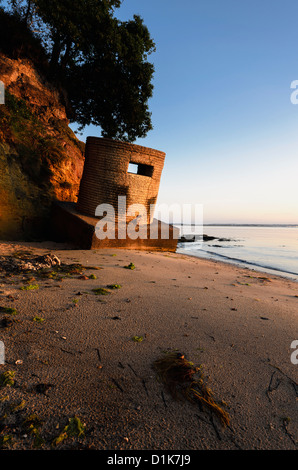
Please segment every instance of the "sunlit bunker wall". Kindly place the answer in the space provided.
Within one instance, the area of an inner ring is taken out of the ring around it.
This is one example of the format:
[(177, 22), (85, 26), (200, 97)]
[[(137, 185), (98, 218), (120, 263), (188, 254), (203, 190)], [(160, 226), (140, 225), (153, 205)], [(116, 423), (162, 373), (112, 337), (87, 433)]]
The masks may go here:
[[(120, 248), (176, 252), (179, 229), (172, 225), (163, 222), (153, 217), (154, 209), (158, 194), (159, 186), (166, 153), (138, 145), (102, 138), (88, 137), (86, 142), (85, 155), (85, 163), (77, 203), (70, 203), (58, 201), (54, 204), (52, 219), (53, 236), (57, 240), (71, 241), (75, 246), (85, 249), (112, 248)], [(115, 237), (98, 237), (97, 227), (100, 219), (106, 221), (105, 208), (109, 210), (115, 222)], [(122, 236), (123, 232), (119, 233), (119, 221), (122, 228), (123, 222), (130, 223), (133, 218), (137, 224), (143, 225), (146, 234), (139, 237)], [(131, 208), (131, 214), (128, 218), (126, 210)], [(144, 206), (148, 217), (143, 218)], [(138, 217), (138, 209), (141, 210), (141, 221)], [(126, 200), (126, 207), (122, 205), (124, 196)], [(119, 209), (119, 199), (122, 195), (121, 202)], [(101, 207), (102, 213), (96, 210)]]
[(95, 137), (88, 137), (86, 143), (84, 168), (76, 209), (81, 213), (95, 218), (96, 207), (102, 204), (110, 204), (114, 208), (116, 222), (127, 215), (118, 212), (118, 196), (126, 196), (126, 209), (133, 204), (141, 204), (146, 207), (147, 216), (147, 223), (151, 223), (158, 194), (161, 176), (164, 164), (165, 156), (164, 152), (133, 144)]

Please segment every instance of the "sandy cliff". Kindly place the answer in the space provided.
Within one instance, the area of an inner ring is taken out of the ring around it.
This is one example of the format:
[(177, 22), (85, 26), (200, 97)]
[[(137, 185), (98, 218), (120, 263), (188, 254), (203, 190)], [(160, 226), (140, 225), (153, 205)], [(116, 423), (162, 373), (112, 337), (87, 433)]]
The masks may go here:
[(80, 142), (70, 128), (65, 109), (59, 99), (59, 93), (39, 75), (29, 60), (23, 59), (13, 60), (0, 53), (0, 80), (4, 83), (6, 92), (5, 105), (0, 105), (0, 239), (18, 239), (32, 236), (37, 237), (47, 228), (49, 212), (52, 202), (55, 198), (66, 201), (76, 201), (78, 191), (84, 163), (84, 144)]

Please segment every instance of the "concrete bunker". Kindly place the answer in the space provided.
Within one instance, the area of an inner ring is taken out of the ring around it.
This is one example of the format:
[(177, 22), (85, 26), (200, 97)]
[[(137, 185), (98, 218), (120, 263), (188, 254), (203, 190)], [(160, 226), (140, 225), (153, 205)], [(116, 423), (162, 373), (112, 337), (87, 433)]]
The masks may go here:
[(156, 202), (166, 153), (138, 145), (101, 138), (88, 137), (86, 142), (85, 157), (85, 164), (78, 197), (77, 210), (86, 215), (94, 217), (97, 206), (101, 204), (110, 204), (115, 208), (116, 220), (120, 220), (124, 215), (118, 212), (118, 196), (126, 196), (126, 209), (133, 204), (141, 204), (145, 206), (148, 216), (147, 224), (152, 221), (153, 210), (150, 218), (150, 205), (154, 206)]
[[(162, 251), (176, 251), (179, 229), (153, 218), (154, 209), (157, 199), (162, 171), (164, 165), (165, 153), (151, 148), (105, 138), (87, 137), (85, 152), (85, 163), (78, 196), (78, 203), (73, 203), (57, 201), (54, 205), (53, 210), (52, 224), (56, 240), (72, 241), (76, 246), (85, 249), (112, 248), (120, 248)], [(96, 216), (96, 208), (103, 204), (112, 206), (114, 210), (113, 217), (115, 224), (115, 237), (99, 238), (95, 227), (104, 220), (102, 216)], [(142, 217), (140, 224), (144, 228), (146, 236), (134, 238), (126, 236), (122, 238), (119, 228), (137, 218), (139, 213), (129, 213), (128, 209), (132, 206), (140, 204), (146, 209), (146, 218)], [(119, 196), (125, 196), (126, 207), (119, 207)]]

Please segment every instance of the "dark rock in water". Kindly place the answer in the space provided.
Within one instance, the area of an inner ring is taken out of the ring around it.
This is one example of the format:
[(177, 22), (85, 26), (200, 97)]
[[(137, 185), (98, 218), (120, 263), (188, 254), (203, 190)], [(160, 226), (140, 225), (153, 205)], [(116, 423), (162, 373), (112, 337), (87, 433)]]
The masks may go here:
[(204, 234), (203, 237), (203, 241), (207, 241), (218, 240), (218, 242), (229, 242), (234, 240), (227, 238), (220, 238), (212, 236), (209, 236)]
[(218, 239), (218, 237), (210, 236), (209, 236), (205, 234), (203, 234), (203, 241), (209, 241)]
[(189, 237), (182, 236), (178, 241), (183, 243), (188, 242), (194, 242), (196, 238), (195, 236)]
[(202, 235), (185, 235), (181, 237), (178, 241), (182, 243), (200, 241), (212, 241), (217, 240), (220, 242), (229, 242), (233, 240), (226, 238), (219, 238), (214, 236), (210, 236), (205, 234)]

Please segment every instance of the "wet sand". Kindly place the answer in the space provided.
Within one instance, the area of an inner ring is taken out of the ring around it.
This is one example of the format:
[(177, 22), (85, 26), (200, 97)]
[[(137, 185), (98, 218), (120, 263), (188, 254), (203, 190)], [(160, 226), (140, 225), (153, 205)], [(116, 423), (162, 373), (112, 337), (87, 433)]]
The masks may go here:
[[(53, 279), (33, 280), (38, 289), (20, 290), (24, 283), (20, 276), (0, 279), (0, 306), (14, 308), (19, 313), (11, 318), (17, 321), (9, 328), (0, 328), (0, 339), (5, 344), (6, 362), (0, 368), (0, 374), (9, 370), (15, 372), (15, 386), (0, 388), (0, 416), (7, 415), (0, 423), (1, 437), (7, 436), (5, 447), (12, 449), (32, 449), (35, 438), (24, 424), (26, 417), (34, 413), (40, 420), (38, 431), (43, 441), (42, 448), (116, 450), (125, 449), (146, 450), (257, 449), (296, 449), (298, 436), (298, 366), (291, 362), (291, 343), (298, 338), (298, 284), (282, 278), (222, 263), (170, 253), (153, 253), (124, 250), (101, 250), (89, 251), (73, 250), (65, 246), (46, 243), (0, 243), (0, 256), (21, 249), (30, 249), (35, 254), (53, 253), (64, 263), (78, 263), (101, 270), (84, 269), (85, 278), (94, 275), (96, 279), (83, 279), (78, 275), (58, 281)], [(225, 428), (209, 411), (187, 401), (175, 401), (157, 379), (152, 365), (155, 360), (171, 350), (179, 351), (203, 370), (205, 379), (217, 400), (223, 401), (230, 416), (230, 426)], [(78, 416), (85, 427), (85, 437), (67, 437), (54, 447), (53, 442), (63, 431), (69, 419)], [(113, 289), (109, 295), (95, 295), (92, 289), (105, 288), (112, 284), (122, 285), (120, 289)], [(135, 270), (123, 269), (131, 263), (135, 265)], [(132, 341), (133, 336), (143, 337), (141, 342)], [(41, 323), (34, 321), (35, 316), (44, 319)]]

